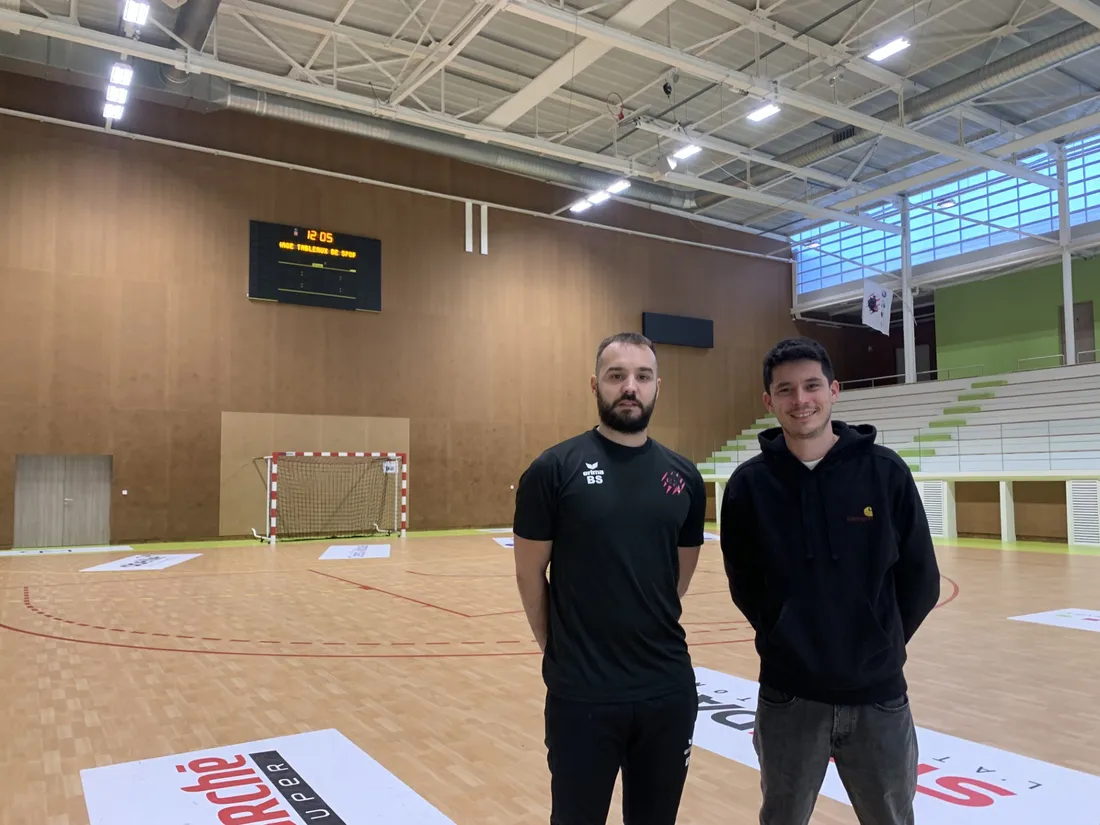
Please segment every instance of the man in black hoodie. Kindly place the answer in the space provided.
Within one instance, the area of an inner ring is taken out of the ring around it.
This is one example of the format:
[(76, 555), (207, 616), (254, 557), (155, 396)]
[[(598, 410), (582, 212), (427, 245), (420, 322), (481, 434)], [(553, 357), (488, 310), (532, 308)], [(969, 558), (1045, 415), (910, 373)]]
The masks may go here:
[(861, 825), (912, 825), (917, 775), (917, 743), (903, 672), (907, 644), (939, 598), (939, 571), (925, 513), (908, 465), (892, 450), (875, 444), (876, 428), (833, 421), (831, 413), (839, 391), (828, 354), (818, 342), (803, 338), (781, 341), (764, 359), (764, 403), (781, 425), (758, 435), (762, 452), (739, 465), (728, 482), (721, 506), (721, 546), (732, 599), (754, 628), (761, 665), (754, 743), (761, 767), (761, 825), (806, 825), (832, 757)]

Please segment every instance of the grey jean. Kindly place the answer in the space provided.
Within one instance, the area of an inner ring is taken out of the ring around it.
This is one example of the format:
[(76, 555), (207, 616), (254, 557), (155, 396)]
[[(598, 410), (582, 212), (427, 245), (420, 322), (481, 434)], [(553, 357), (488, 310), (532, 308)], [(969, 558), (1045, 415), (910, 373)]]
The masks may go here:
[(913, 805), (917, 784), (918, 751), (914, 723), (906, 695), (882, 704), (834, 705), (805, 700), (761, 686), (752, 741), (760, 762), (763, 799), (759, 819), (760, 825), (807, 825), (831, 759), (835, 760), (837, 771), (861, 825), (914, 825)]

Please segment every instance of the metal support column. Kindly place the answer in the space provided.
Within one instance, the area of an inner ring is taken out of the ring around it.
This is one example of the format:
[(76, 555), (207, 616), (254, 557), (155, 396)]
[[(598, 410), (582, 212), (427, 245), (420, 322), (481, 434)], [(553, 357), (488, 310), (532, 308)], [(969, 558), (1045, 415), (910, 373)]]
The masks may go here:
[(1059, 226), (1059, 239), (1062, 261), (1063, 315), (1065, 345), (1064, 362), (1067, 366), (1076, 364), (1077, 359), (1075, 335), (1072, 266), (1072, 262), (1069, 248), (1070, 238), (1070, 215), (1068, 197), (1068, 178), (1066, 154), (1064, 141), (1059, 141), (1057, 147), (1058, 204)]
[(901, 265), (902, 283), (901, 294), (903, 313), (903, 346), (905, 383), (916, 382), (915, 329), (912, 289), (910, 285), (912, 273), (910, 233), (910, 209), (907, 195), (901, 195)]

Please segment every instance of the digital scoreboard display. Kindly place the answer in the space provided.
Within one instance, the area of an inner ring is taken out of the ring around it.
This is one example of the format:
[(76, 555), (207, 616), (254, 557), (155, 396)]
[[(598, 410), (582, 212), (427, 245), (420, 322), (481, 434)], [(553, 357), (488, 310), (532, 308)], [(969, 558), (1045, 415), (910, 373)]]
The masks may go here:
[(303, 227), (250, 221), (250, 245), (249, 298), (318, 307), (381, 312), (381, 241), (374, 239), (339, 233), (316, 227)]

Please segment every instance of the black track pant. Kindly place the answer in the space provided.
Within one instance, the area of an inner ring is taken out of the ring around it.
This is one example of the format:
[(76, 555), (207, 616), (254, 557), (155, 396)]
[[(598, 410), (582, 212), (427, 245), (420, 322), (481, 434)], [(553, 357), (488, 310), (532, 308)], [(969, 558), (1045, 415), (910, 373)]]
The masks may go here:
[(687, 773), (698, 702), (694, 687), (657, 699), (617, 704), (590, 703), (566, 701), (549, 694), (546, 702), (545, 719), (552, 802), (551, 825), (605, 825), (618, 772), (623, 772), (623, 822), (627, 825), (674, 825)]

